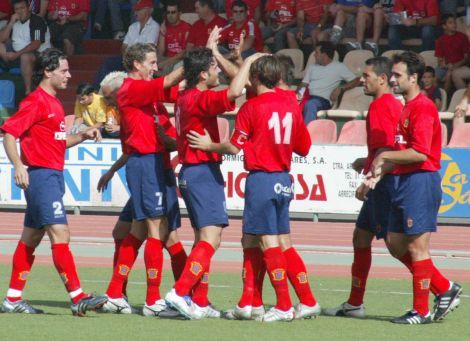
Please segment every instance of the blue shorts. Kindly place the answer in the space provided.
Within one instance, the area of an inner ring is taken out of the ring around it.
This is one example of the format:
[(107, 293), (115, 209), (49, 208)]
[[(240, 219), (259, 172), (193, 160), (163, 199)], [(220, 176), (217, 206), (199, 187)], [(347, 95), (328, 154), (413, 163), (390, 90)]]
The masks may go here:
[(219, 164), (213, 163), (202, 163), (204, 164), (187, 165), (183, 165), (179, 173), (179, 187), (188, 212), (192, 227), (198, 229), (208, 226), (219, 225), (223, 227), (228, 226), (228, 216), (226, 208), (226, 202), (224, 190), (224, 181)]
[(408, 174), (393, 176), (393, 187), (391, 190), (391, 208), (388, 232), (402, 233), (409, 235), (415, 235), (427, 232), (435, 232), (437, 229), (437, 216), (441, 201), (442, 196), (441, 183), (441, 178), (439, 172), (417, 172)]
[(129, 198), (119, 215), (119, 220), (125, 222), (132, 222), (132, 202), (130, 198)]
[(126, 179), (131, 194), (132, 206), (132, 217), (136, 220), (142, 220), (149, 218), (159, 217), (166, 214), (165, 185), (165, 175), (163, 165), (162, 156), (159, 152), (154, 154), (134, 154), (130, 155), (126, 166)]
[(245, 203), (243, 219), (243, 233), (257, 235), (277, 235), (290, 233), (289, 206), (293, 196), (293, 184), (289, 173), (285, 172), (280, 172), (270, 173), (258, 171), (259, 172), (250, 172), (246, 180), (245, 191)]
[(368, 199), (363, 204), (356, 222), (356, 227), (360, 229), (374, 233), (377, 239), (383, 239), (386, 237), (390, 214), (391, 202), (390, 194), (388, 190), (389, 186), (393, 183), (393, 177), (390, 175), (386, 175), (377, 185), (374, 190), (369, 191), (367, 195)]
[(64, 207), (62, 198), (65, 192), (65, 187), (63, 173), (62, 171), (44, 168), (28, 167), (29, 181), (29, 185), (25, 192), (25, 196), (27, 205), (25, 215), (24, 226), (39, 229), (46, 225), (61, 224), (67, 224), (66, 212)]

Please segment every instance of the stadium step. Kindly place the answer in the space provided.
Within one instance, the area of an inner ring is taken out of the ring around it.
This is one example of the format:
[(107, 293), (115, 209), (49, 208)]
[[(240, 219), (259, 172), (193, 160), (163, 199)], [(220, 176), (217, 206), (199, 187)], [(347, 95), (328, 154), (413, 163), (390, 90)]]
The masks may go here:
[(74, 71), (79, 70), (88, 70), (96, 72), (107, 58), (114, 56), (111, 54), (87, 54), (83, 55), (76, 55), (68, 57), (69, 65), (73, 76)]
[(119, 55), (121, 52), (122, 41), (110, 39), (91, 39), (83, 41), (83, 49), (85, 54), (104, 54)]

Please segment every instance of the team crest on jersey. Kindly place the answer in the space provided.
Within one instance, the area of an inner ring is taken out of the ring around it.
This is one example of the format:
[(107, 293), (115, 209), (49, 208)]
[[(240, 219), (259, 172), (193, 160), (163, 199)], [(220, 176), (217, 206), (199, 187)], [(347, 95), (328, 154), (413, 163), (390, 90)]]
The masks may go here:
[(118, 273), (123, 276), (127, 276), (129, 274), (130, 270), (130, 268), (128, 266), (120, 264), (118, 269)]
[(193, 275), (198, 276), (202, 271), (203, 270), (202, 265), (198, 262), (192, 261), (190, 265), (190, 271)]
[(407, 226), (408, 228), (412, 228), (413, 227), (413, 223), (414, 223), (412, 218), (410, 216), (407, 220)]
[(297, 275), (297, 278), (300, 284), (304, 284), (308, 283), (308, 277), (306, 273), (304, 272), (302, 272)]
[(66, 284), (68, 282), (68, 278), (66, 273), (64, 272), (60, 273), (59, 275), (64, 284)]
[(153, 268), (151, 268), (147, 270), (147, 278), (150, 279), (156, 279), (158, 275), (158, 270)]
[(18, 278), (18, 279), (22, 281), (26, 281), (29, 274), (29, 271), (23, 271), (19, 273)]
[(272, 279), (275, 281), (281, 281), (285, 279), (285, 270), (281, 269), (276, 269), (271, 272)]
[(205, 284), (209, 283), (209, 273), (207, 272), (205, 272), (201, 278), (201, 283)]
[(428, 290), (430, 288), (430, 284), (431, 280), (428, 278), (424, 278), (426, 279), (422, 279), (419, 283), (420, 285), (420, 289), (423, 290)]
[(362, 282), (360, 278), (353, 276), (352, 279), (352, 286), (357, 288), (361, 288)]

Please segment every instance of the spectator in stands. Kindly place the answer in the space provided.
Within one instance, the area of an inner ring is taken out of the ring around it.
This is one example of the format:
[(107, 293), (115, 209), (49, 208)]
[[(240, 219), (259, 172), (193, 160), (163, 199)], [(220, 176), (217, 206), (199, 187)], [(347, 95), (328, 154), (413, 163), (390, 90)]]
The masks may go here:
[[(308, 66), (304, 77), (297, 90), (298, 98), (300, 101), (307, 86), (309, 93), (308, 100), (304, 108), (303, 113), (305, 124), (316, 119), (317, 112), (321, 110), (327, 110), (331, 108), (331, 103), (336, 102), (340, 95), (345, 91), (354, 88), (360, 84), (359, 77), (356, 77), (343, 63), (333, 60), (335, 51), (333, 43), (326, 41), (320, 41), (315, 48), (316, 63)], [(345, 84), (341, 85), (342, 82), (346, 82)]]
[(1, 29), (6, 26), (10, 18), (10, 16), (13, 12), (13, 10), (11, 4), (9, 0), (4, 0), (6, 1), (0, 1), (0, 29)]
[(47, 9), (49, 0), (31, 0), (30, 2), (30, 6), (32, 13), (36, 14), (44, 18), (46, 17), (47, 13)]
[(51, 32), (52, 42), (54, 46), (63, 49), (64, 53), (68, 56), (74, 55), (77, 50), (80, 50), (82, 40), (87, 28), (87, 19), (90, 8), (90, 0), (48, 0), (48, 6), (47, 8), (48, 12), (47, 17), (50, 22), (49, 25)]
[[(334, 20), (334, 24), (332, 29), (328, 30), (329, 35), (329, 39), (333, 44), (337, 45), (343, 37), (354, 37), (356, 30), (356, 19), (359, 11), (370, 11), (376, 0), (337, 0), (335, 4), (330, 5), (329, 11)], [(351, 48), (359, 48), (356, 46), (352, 45)]]
[[(152, 0), (140, 0), (133, 8), (137, 21), (130, 25), (123, 42), (121, 50), (123, 54), (128, 47), (137, 43), (150, 43), (156, 45), (158, 41), (160, 26), (152, 17), (153, 7), (154, 5)], [(96, 89), (104, 77), (109, 73), (113, 71), (123, 71), (124, 67), (122, 64), (122, 55), (108, 58), (103, 64), (97, 72), (94, 84)]]
[(77, 95), (74, 112), (75, 118), (71, 133), (74, 134), (88, 130), (90, 128), (102, 128), (106, 121), (106, 103), (101, 95), (96, 94), (95, 89), (91, 84), (83, 83), (77, 87)]
[(189, 34), (187, 45), (187, 52), (195, 47), (205, 47), (209, 37), (210, 33), (215, 26), (221, 27), (225, 27), (227, 25), (227, 21), (223, 18), (216, 14), (214, 5), (213, 0), (197, 0), (195, 3), (195, 11), (198, 15), (200, 19), (196, 21), (193, 25), (191, 30)]
[(287, 44), (287, 39), (286, 34), (296, 23), (296, 14), (295, 16), (296, 5), (295, 0), (267, 0), (265, 7), (265, 17), (267, 24), (262, 29), (263, 40), (267, 40), (268, 38), (273, 37), (274, 52), (286, 48)]
[[(386, 23), (386, 15), (392, 12), (394, 3), (394, 0), (379, 0), (374, 4), (372, 8), (365, 6), (360, 7), (356, 19), (356, 42), (348, 43), (350, 48), (357, 49), (363, 48), (372, 51), (376, 57), (379, 53), (379, 40), (382, 34), (383, 29)], [(366, 30), (372, 24), (372, 41), (365, 41)]]
[(167, 1), (165, 7), (166, 11), (165, 16), (165, 20), (161, 27), (157, 49), (158, 53), (158, 62), (159, 74), (162, 75), (167, 74), (172, 71), (174, 65), (183, 59), (190, 30), (191, 30), (191, 25), (180, 19), (181, 14), (178, 3), (175, 1)]
[(422, 84), (421, 88), (421, 92), (430, 99), (434, 102), (438, 110), (441, 108), (442, 98), (440, 90), (436, 85), (435, 69), (430, 66), (426, 66), (426, 67), (421, 80)]
[(436, 27), (439, 14), (439, 10), (437, 0), (396, 0), (392, 12), (406, 12), (406, 18), (402, 19), (400, 24), (393, 25), (389, 25), (388, 37), (390, 49), (403, 49), (402, 40), (404, 38), (422, 38), (422, 50), (434, 50), (434, 44), (436, 36)]
[(460, 102), (456, 107), (456, 108), (453, 120), (453, 124), (454, 128), (457, 125), (465, 123), (466, 120), (470, 119), (470, 106), (468, 105), (470, 98), (470, 87), (467, 87), (467, 89), (464, 94), (461, 101)]
[(243, 35), (243, 44), (240, 48), (241, 57), (244, 59), (257, 52), (262, 52), (264, 47), (260, 29), (253, 21), (249, 21), (247, 17), (248, 6), (242, 0), (236, 0), (232, 2), (232, 24), (227, 28), (222, 31), (219, 43), (223, 46), (219, 46), (219, 49), (222, 54), (226, 54), (238, 48), (240, 44), (240, 35)]
[(106, 113), (107, 117), (106, 123), (102, 132), (102, 137), (115, 138), (120, 136), (120, 123), (121, 119), (120, 114), (117, 103), (117, 93), (128, 73), (121, 71), (116, 71), (108, 74), (102, 81), (100, 85), (100, 89), (99, 94), (102, 96), (106, 103), (107, 109)]
[(320, 0), (316, 1), (306, 0), (296, 0), (296, 19), (297, 23), (296, 27), (290, 29), (287, 33), (288, 48), (299, 48), (298, 42), (302, 43), (305, 38), (312, 38), (313, 47), (317, 42), (324, 39), (324, 35), (321, 30), (327, 22), (328, 18), (328, 8), (333, 2), (333, 0)]
[[(248, 7), (247, 16), (249, 20), (253, 21), (258, 25), (260, 24), (261, 18), (262, 9), (262, 5), (260, 0), (243, 0), (243, 1)], [(228, 0), (226, 1), (225, 2), (225, 10), (227, 17), (229, 20), (233, 17), (232, 10), (232, 5), (235, 0)]]
[(11, 17), (7, 25), (0, 32), (0, 59), (6, 63), (6, 68), (16, 67), (20, 67), (25, 87), (25, 93), (28, 94), (32, 91), (32, 77), (34, 62), (36, 58), (36, 53), (51, 47), (50, 40), (50, 34), (46, 23), (43, 18), (31, 13), (28, 0), (13, 0), (14, 13)]
[(121, 1), (111, 0), (91, 0), (91, 10), (94, 14), (94, 22), (93, 27), (95, 31), (101, 32), (105, 24), (106, 20), (106, 14), (109, 13), (110, 20), (111, 24), (111, 29), (113, 33), (113, 38), (117, 40), (122, 40), (125, 35), (125, 31), (122, 16), (120, 4)]
[(464, 80), (470, 78), (470, 68), (468, 67), (470, 47), (470, 44), (466, 35), (458, 31), (457, 30), (456, 17), (452, 14), (446, 14), (442, 16), (441, 22), (444, 32), (436, 41), (435, 48), (435, 55), (438, 59), (437, 79), (444, 81), (444, 88), (449, 94), (452, 88), (452, 83), (458, 89), (467, 87)]

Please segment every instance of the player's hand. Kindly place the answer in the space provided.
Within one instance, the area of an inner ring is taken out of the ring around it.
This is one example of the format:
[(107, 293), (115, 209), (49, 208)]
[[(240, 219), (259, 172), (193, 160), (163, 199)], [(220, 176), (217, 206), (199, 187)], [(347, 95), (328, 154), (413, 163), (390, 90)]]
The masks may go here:
[(357, 200), (363, 201), (367, 200), (367, 193), (369, 192), (370, 188), (363, 182), (356, 190), (355, 196)]
[(84, 132), (83, 135), (84, 139), (90, 140), (94, 140), (95, 142), (99, 142), (103, 139), (102, 138), (101, 134), (98, 128), (91, 128)]
[(381, 156), (381, 154), (377, 155), (379, 156), (376, 156), (372, 163), (371, 168), (371, 173), (372, 177), (381, 177), (383, 172), (384, 160)]
[(358, 158), (352, 163), (352, 167), (357, 173), (361, 173), (364, 168), (365, 163), (365, 159), (363, 158)]
[(214, 51), (218, 51), (218, 47), (217, 47), (221, 34), (222, 28), (220, 28), (217, 26), (215, 26), (212, 30), (210, 34), (207, 42), (206, 47)]
[(244, 42), (245, 34), (241, 33), (239, 39), (239, 43), (236, 48), (234, 48), (231, 52), (233, 61), (234, 60), (239, 66), (243, 61), (243, 59), (241, 55), (243, 44), (244, 46)]
[(29, 185), (29, 175), (26, 169), (23, 165), (19, 165), (21, 166), (15, 167), (14, 175), (15, 183), (19, 188), (26, 189)]
[(10, 18), (10, 22), (12, 23), (16, 23), (19, 19), (19, 15), (17, 13), (13, 13)]
[(209, 151), (210, 147), (212, 143), (211, 137), (206, 129), (204, 129), (204, 135), (202, 135), (197, 132), (192, 130), (186, 135), (188, 139), (190, 148), (199, 149), (205, 151)]
[(98, 182), (97, 188), (98, 192), (102, 192), (102, 191), (106, 190), (109, 182), (113, 177), (114, 176), (114, 172), (109, 171), (107, 172), (101, 176)]

